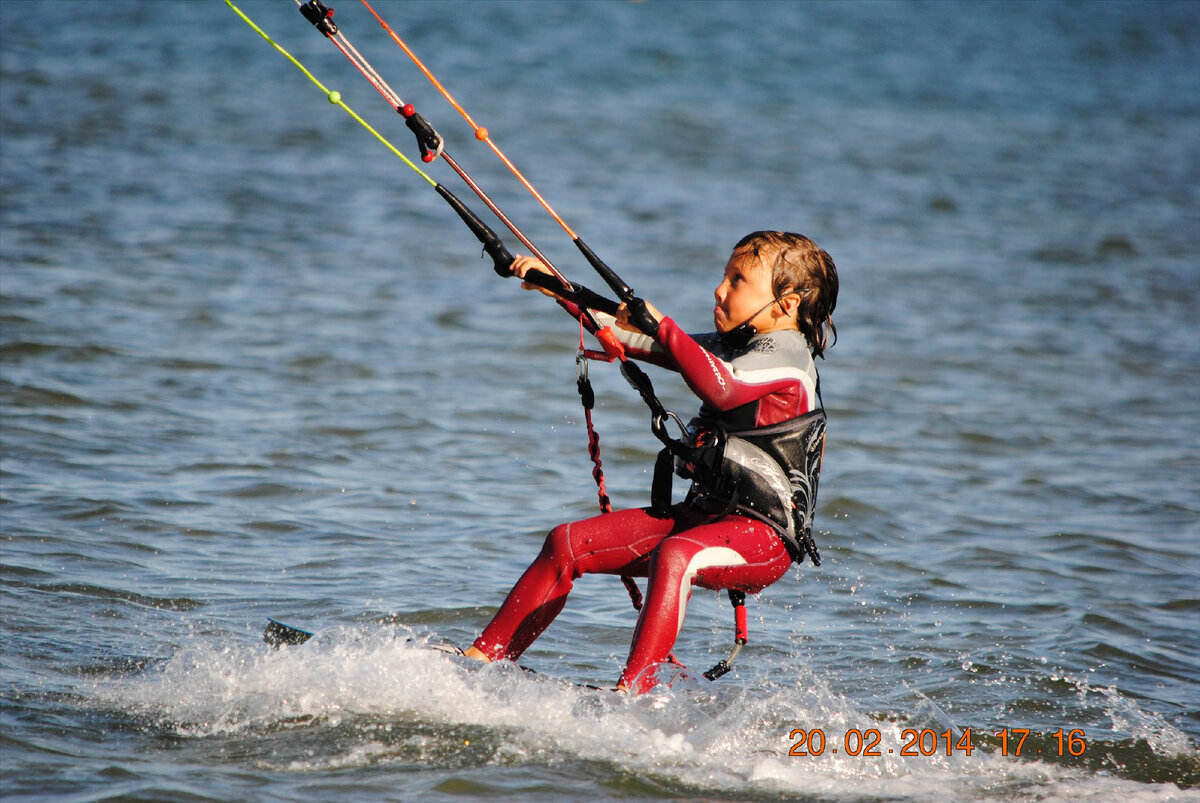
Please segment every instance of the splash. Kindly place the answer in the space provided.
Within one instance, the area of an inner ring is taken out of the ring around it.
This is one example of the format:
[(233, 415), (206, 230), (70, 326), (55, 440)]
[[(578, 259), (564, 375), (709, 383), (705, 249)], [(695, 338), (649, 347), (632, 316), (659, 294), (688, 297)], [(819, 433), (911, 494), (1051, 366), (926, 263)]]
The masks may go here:
[(1196, 756), (1196, 747), (1184, 732), (1170, 723), (1159, 713), (1143, 711), (1134, 700), (1120, 694), (1115, 684), (1098, 690), (1107, 700), (1105, 711), (1111, 719), (1114, 730), (1129, 733), (1134, 740), (1144, 740), (1156, 754), (1172, 756)]
[[(321, 634), (302, 647), (282, 649), (222, 641), (192, 643), (150, 672), (98, 682), (94, 695), (103, 705), (127, 711), (151, 728), (181, 740), (258, 745), (256, 764), (278, 771), (307, 772), (393, 764), (491, 773), (580, 763), (692, 795), (786, 794), (845, 800), (888, 798), (913, 801), (1090, 799), (1169, 800), (1185, 794), (1171, 785), (1150, 786), (1035, 761), (1014, 761), (979, 749), (970, 754), (899, 756), (904, 728), (946, 724), (947, 714), (928, 705), (891, 721), (863, 713), (804, 668), (749, 689), (732, 684), (711, 684), (682, 672), (666, 673), (666, 682), (650, 694), (632, 697), (583, 688), (505, 664), (477, 665), (425, 648), (423, 637), (407, 630), (369, 631), (346, 628)], [(881, 757), (847, 754), (847, 733), (879, 732)], [(800, 733), (820, 730), (827, 744), (820, 755), (795, 755)]]

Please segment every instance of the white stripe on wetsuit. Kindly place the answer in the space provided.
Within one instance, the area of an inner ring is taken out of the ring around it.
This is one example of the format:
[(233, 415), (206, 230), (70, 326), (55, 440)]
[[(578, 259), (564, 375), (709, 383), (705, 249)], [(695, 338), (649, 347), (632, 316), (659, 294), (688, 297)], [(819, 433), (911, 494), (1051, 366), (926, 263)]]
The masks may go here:
[(692, 585), (696, 576), (701, 570), (717, 567), (725, 567), (748, 564), (747, 560), (735, 550), (727, 547), (707, 547), (700, 550), (690, 559), (681, 581), (679, 591), (679, 604), (676, 636), (682, 628), (684, 621), (687, 604), (690, 597)]

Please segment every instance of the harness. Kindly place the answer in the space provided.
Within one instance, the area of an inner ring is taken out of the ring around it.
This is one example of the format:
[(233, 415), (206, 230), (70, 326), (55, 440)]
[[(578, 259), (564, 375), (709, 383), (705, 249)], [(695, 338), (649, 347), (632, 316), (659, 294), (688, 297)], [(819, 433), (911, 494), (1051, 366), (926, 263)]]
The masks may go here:
[(769, 524), (782, 539), (792, 559), (799, 564), (808, 556), (815, 567), (820, 565), (819, 552), (811, 534), (826, 428), (826, 415), (821, 408), (775, 425), (731, 432), (717, 419), (695, 418), (688, 426), (686, 440), (667, 440), (656, 461), (652, 491), (652, 506), (661, 512), (669, 507), (674, 474), (693, 481), (685, 501), (714, 511), (716, 516), (738, 513)]

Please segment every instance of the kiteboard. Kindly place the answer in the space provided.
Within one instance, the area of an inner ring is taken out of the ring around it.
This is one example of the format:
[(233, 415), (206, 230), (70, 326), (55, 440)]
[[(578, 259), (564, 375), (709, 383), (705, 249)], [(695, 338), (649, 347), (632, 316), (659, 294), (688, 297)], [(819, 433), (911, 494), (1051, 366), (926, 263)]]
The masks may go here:
[[(265, 643), (276, 649), (286, 646), (296, 646), (304, 644), (314, 636), (313, 632), (289, 625), (272, 618), (268, 618), (268, 624), (264, 630), (262, 638)], [(420, 643), (422, 648), (457, 656), (465, 656), (464, 650), (456, 646), (445, 644)], [(414, 644), (419, 643), (410, 639)]]
[[(315, 636), (314, 632), (284, 623), (269, 617), (261, 639), (273, 649), (302, 645)], [(473, 659), (466, 658), (463, 650), (455, 645), (423, 642), (412, 639), (407, 639), (413, 646), (464, 659), (464, 664), (473, 667), (481, 664)], [(604, 686), (581, 683), (569, 682), (570, 685), (591, 690), (618, 691), (617, 686)], [(517, 668), (528, 674), (543, 676), (534, 669), (517, 664)]]

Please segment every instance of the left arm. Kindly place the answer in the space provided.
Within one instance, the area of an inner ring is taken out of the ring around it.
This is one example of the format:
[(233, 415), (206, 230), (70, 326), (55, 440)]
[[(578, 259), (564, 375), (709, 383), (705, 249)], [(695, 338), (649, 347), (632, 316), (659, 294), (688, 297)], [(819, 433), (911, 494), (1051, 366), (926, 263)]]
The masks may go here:
[(685, 381), (706, 407), (721, 411), (726, 411), (759, 401), (758, 424), (773, 423), (808, 411), (809, 397), (800, 368), (793, 366), (740, 366), (741, 357), (729, 362), (721, 359), (677, 326), (671, 318), (663, 318), (660, 323), (657, 341), (673, 359)]

